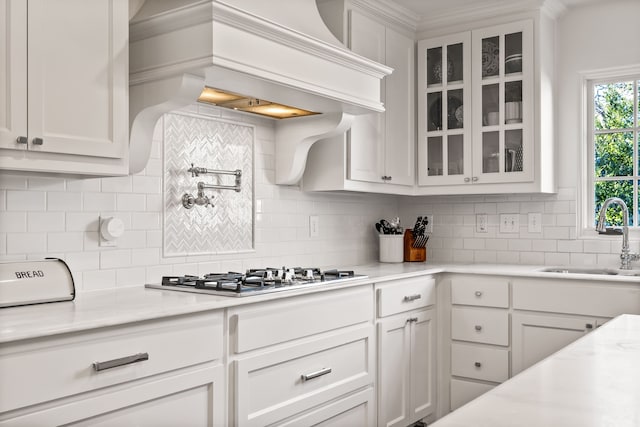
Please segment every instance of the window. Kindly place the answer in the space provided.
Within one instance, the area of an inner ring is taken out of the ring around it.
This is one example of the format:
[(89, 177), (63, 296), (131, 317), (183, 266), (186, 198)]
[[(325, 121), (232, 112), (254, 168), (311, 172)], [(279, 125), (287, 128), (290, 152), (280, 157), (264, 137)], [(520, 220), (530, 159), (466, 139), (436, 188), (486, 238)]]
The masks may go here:
[[(593, 227), (597, 221), (599, 211), (604, 201), (610, 197), (618, 197), (625, 201), (629, 209), (629, 225), (638, 229), (639, 222), (638, 199), (638, 190), (640, 182), (639, 148), (640, 128), (640, 103), (639, 99), (640, 75), (604, 80), (589, 80), (587, 97), (589, 104), (588, 115), (589, 165), (587, 172), (589, 180), (589, 200), (586, 227)], [(607, 211), (607, 224), (611, 226), (622, 226), (622, 208), (613, 204)]]

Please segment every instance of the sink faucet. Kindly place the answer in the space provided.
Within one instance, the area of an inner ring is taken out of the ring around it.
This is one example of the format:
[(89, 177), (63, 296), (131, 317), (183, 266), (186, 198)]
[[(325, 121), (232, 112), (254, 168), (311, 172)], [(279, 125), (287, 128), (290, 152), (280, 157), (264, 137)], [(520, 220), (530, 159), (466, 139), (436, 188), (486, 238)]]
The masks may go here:
[(624, 269), (626, 270), (630, 269), (630, 262), (640, 260), (640, 254), (630, 252), (628, 235), (629, 233), (628, 227), (629, 221), (628, 217), (629, 215), (627, 204), (621, 199), (616, 197), (606, 198), (599, 213), (599, 219), (596, 227), (596, 231), (601, 234), (606, 233), (606, 212), (610, 204), (617, 204), (622, 208), (623, 218), (623, 226), (622, 230), (623, 238), (622, 249), (620, 257), (621, 261), (620, 269)]

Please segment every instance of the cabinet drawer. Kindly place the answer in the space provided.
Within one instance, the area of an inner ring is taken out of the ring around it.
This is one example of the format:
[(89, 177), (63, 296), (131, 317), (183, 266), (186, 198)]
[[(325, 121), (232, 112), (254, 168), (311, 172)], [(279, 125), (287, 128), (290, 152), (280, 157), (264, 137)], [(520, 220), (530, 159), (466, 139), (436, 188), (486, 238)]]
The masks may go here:
[(375, 420), (373, 388), (369, 388), (344, 398), (298, 417), (288, 420), (282, 424), (278, 423), (279, 427), (310, 426), (335, 427), (360, 426), (373, 426)]
[(453, 343), (451, 347), (451, 367), (452, 375), (496, 382), (502, 382), (508, 379), (509, 365), (509, 351), (505, 349), (474, 346), (460, 343)]
[(508, 346), (509, 342), (509, 315), (506, 310), (496, 309), (483, 309), (460, 307), (452, 307), (452, 339), (457, 340), (467, 341)]
[(264, 426), (292, 416), (373, 383), (373, 325), (358, 327), (349, 331), (317, 340), (235, 361), (237, 396), (235, 407), (237, 424), (241, 426)]
[(236, 332), (231, 337), (231, 348), (237, 353), (244, 352), (337, 329), (343, 327), (373, 320), (373, 294), (371, 286), (364, 285), (360, 287), (340, 290), (325, 293), (305, 295), (253, 306), (231, 309), (229, 313), (231, 330)]
[(378, 316), (383, 317), (407, 311), (425, 307), (435, 303), (435, 280), (429, 276), (397, 280), (391, 283), (379, 285), (377, 290), (378, 308)]
[(495, 385), (455, 379), (452, 379), (450, 383), (450, 408), (452, 411), (460, 407), (483, 394), (489, 391), (495, 387)]
[(451, 300), (453, 304), (494, 307), (509, 308), (509, 279), (504, 277), (482, 276), (454, 276), (451, 280)]
[[(5, 344), (0, 349), (0, 412), (18, 408), (74, 394), (101, 388), (204, 362), (221, 359), (223, 346), (222, 313), (201, 313), (183, 316), (55, 337)], [(99, 371), (94, 370), (93, 363), (114, 360), (142, 353), (148, 354), (148, 359)]]
[(614, 317), (623, 313), (632, 314), (640, 314), (640, 287), (634, 284), (618, 285), (611, 283), (586, 283), (571, 279), (557, 280), (533, 279), (518, 278), (513, 280), (513, 307), (518, 309), (606, 317)]

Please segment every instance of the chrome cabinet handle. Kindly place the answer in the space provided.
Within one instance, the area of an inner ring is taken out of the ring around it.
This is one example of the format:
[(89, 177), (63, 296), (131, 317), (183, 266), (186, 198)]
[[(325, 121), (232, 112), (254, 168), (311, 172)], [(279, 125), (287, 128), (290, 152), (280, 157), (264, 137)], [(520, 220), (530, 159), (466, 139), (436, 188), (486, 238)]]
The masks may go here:
[(43, 145), (43, 139), (37, 137), (32, 139), (32, 145)]
[(465, 177), (464, 180), (464, 182), (468, 182), (466, 183), (470, 182), (470, 178), (469, 177)]
[(421, 299), (421, 294), (413, 294), (415, 295), (410, 295), (404, 296), (403, 301), (406, 302), (410, 302), (419, 299)]
[(332, 368), (324, 368), (317, 371), (310, 373), (306, 374), (302, 374), (301, 377), (302, 381), (306, 381), (326, 375), (332, 372)]
[(18, 136), (16, 140), (17, 143), (22, 144), (27, 144), (28, 140), (27, 137), (23, 136)]
[(593, 325), (594, 324), (588, 323), (585, 325), (586, 329), (593, 329)]
[(480, 331), (482, 330), (482, 326), (480, 325), (475, 325), (475, 329), (476, 331)]
[(478, 177), (472, 177), (472, 181), (475, 182), (479, 181), (478, 180)]
[(481, 368), (480, 367), (482, 366), (481, 362), (476, 362), (474, 363), (475, 367)]
[(112, 368), (126, 365), (142, 361), (145, 361), (149, 359), (149, 355), (145, 352), (146, 353), (140, 353), (133, 355), (101, 362), (95, 362), (92, 364), (93, 368), (97, 372)]
[(480, 297), (482, 296), (482, 292), (480, 291), (475, 291), (475, 295), (476, 297)]
[(392, 176), (387, 176), (387, 180), (390, 181), (392, 180)]
[(417, 317), (411, 317), (406, 320), (405, 324), (407, 323), (411, 323), (419, 321)]

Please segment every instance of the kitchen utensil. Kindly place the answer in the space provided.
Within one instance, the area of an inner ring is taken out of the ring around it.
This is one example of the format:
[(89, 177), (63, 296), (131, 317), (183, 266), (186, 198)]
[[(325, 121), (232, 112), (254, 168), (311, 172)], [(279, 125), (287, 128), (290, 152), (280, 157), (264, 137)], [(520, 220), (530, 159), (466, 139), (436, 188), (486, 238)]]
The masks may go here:
[(379, 234), (382, 234), (383, 230), (382, 231), (382, 227), (380, 223), (376, 223), (375, 226), (375, 227)]

